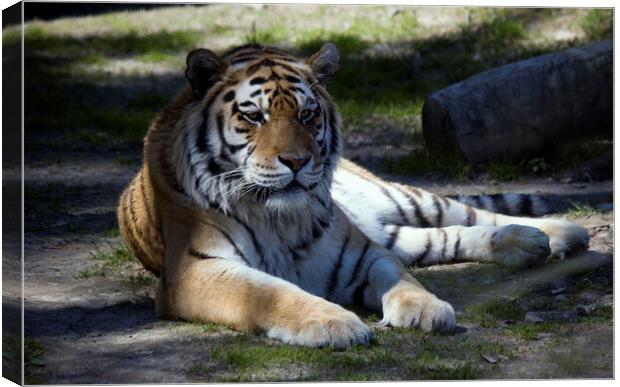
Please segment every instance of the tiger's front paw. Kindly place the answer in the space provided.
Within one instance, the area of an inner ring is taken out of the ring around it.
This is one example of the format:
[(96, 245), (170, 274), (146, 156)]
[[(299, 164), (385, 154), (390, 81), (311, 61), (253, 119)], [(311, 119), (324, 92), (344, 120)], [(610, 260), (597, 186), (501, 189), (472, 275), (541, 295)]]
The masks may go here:
[(585, 229), (569, 221), (549, 219), (545, 221), (540, 228), (550, 238), (551, 255), (563, 259), (568, 255), (575, 253), (575, 252), (588, 249), (589, 243), (589, 235)]
[(450, 304), (425, 291), (404, 286), (400, 289), (393, 289), (386, 293), (383, 298), (383, 317), (382, 324), (388, 324), (397, 327), (410, 327), (419, 328), (425, 331), (432, 331), (449, 332), (454, 330), (455, 326), (455, 312)]
[(335, 304), (326, 302), (306, 315), (299, 315), (297, 321), (293, 321), (286, 327), (275, 327), (267, 331), (268, 336), (290, 344), (317, 347), (331, 346), (337, 348), (344, 348), (357, 344), (368, 345), (374, 336), (368, 327), (353, 313)]
[(508, 266), (520, 267), (543, 261), (550, 253), (550, 244), (549, 237), (537, 228), (519, 225), (508, 225), (502, 227), (495, 233), (490, 238), (492, 261)]

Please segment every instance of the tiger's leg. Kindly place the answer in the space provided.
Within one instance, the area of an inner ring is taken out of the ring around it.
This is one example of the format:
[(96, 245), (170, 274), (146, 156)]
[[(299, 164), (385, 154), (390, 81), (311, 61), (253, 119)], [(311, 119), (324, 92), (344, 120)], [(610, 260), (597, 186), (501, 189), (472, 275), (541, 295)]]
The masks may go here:
[(207, 321), (225, 324), (241, 331), (262, 331), (269, 337), (288, 343), (311, 346), (327, 346), (344, 347), (355, 344), (368, 344), (371, 338), (371, 333), (367, 326), (353, 313), (335, 304), (305, 292), (294, 284), (251, 268), (242, 263), (220, 258), (213, 258), (203, 253), (190, 255), (188, 252), (181, 257), (178, 265), (174, 265), (175, 271), (165, 269), (160, 278), (157, 291), (156, 308), (159, 315), (171, 319), (181, 319), (189, 321)]
[[(519, 217), (503, 215), (483, 210), (419, 189), (385, 181), (347, 160), (342, 160), (336, 173), (332, 193), (336, 201), (356, 224), (373, 240), (386, 246), (390, 243), (394, 226), (409, 226), (425, 228), (459, 225), (466, 226), (502, 226), (514, 224), (538, 228), (549, 236), (552, 255), (563, 257), (573, 252), (587, 247), (589, 238), (587, 232), (582, 228), (570, 222), (556, 219)], [(500, 194), (487, 199), (496, 201), (495, 207), (504, 207), (528, 213), (536, 212), (540, 203), (523, 196), (521, 201), (510, 201)]]
[(381, 323), (399, 327), (408, 327), (419, 328), (425, 331), (452, 331), (455, 327), (455, 313), (450, 304), (441, 300), (427, 290), (407, 272), (402, 263), (394, 256), (378, 246), (368, 256), (370, 262), (367, 271), (367, 276), (362, 283), (358, 285), (356, 293), (361, 294), (365, 306), (373, 309), (382, 310), (383, 316)]
[(509, 266), (526, 266), (542, 260), (550, 254), (549, 237), (537, 228), (512, 224), (505, 226), (451, 226), (439, 228), (418, 228), (409, 226), (385, 225), (390, 232), (386, 247), (395, 253), (405, 265), (420, 264), (426, 265), (464, 260), (488, 262), (493, 262)]

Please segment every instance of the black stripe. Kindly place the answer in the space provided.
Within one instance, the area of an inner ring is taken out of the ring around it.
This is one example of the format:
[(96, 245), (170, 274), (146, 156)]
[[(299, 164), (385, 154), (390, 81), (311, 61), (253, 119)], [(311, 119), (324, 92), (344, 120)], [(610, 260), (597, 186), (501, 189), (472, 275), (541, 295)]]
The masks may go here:
[(239, 106), (245, 107), (252, 106), (256, 106), (256, 104), (254, 102), (250, 101), (245, 101), (239, 104)]
[(377, 184), (381, 190), (384, 195), (394, 204), (398, 212), (401, 219), (401, 224), (408, 224), (407, 219), (405, 213), (403, 209), (388, 190), (384, 186), (380, 185)]
[(471, 206), (467, 205), (465, 205), (467, 215), (466, 224), (467, 226), (471, 226), (475, 224), (476, 222), (476, 215), (475, 211)]
[(339, 136), (338, 129), (336, 126), (336, 120), (335, 113), (332, 105), (329, 108), (329, 118), (328, 118), (331, 131), (331, 133), (330, 150), (332, 154), (337, 152), (339, 144)]
[(244, 148), (249, 144), (247, 143), (243, 143), (245, 144), (233, 145), (227, 145), (228, 148), (231, 153), (233, 154), (239, 151)]
[(235, 127), (234, 126), (234, 130), (238, 133), (247, 133), (251, 130), (247, 128)]
[(442, 234), (443, 238), (443, 245), (440, 257), (440, 259), (444, 258), (446, 255), (447, 248), (447, 244), (448, 236), (446, 231), (440, 228), (440, 229), (437, 230)]
[(510, 212), (506, 202), (503, 194), (493, 194), (488, 196), (492, 197), (491, 198), (493, 202), (495, 208), (495, 212), (498, 212), (504, 214), (510, 214)]
[(225, 232), (222, 228), (212, 223), (209, 224), (213, 227), (223, 235), (232, 246), (234, 250), (236, 255), (242, 259), (247, 265), (251, 267), (250, 263), (234, 241), (230, 236), (229, 234)]
[(216, 259), (220, 257), (218, 257), (212, 256), (198, 251), (192, 247), (189, 247), (189, 251), (187, 252), (192, 256), (201, 259)]
[(460, 233), (461, 232), (457, 233), (457, 237), (456, 241), (454, 245), (454, 260), (459, 260), (460, 254), (459, 250), (460, 248), (461, 238)]
[(414, 210), (414, 214), (418, 221), (418, 226), (425, 228), (431, 227), (430, 221), (424, 216), (420, 207), (413, 195), (408, 192), (397, 185), (393, 185), (393, 187), (400, 191), (407, 199), (410, 204)]
[(224, 172), (224, 168), (212, 157), (210, 157), (207, 164), (207, 168), (209, 172), (213, 175), (218, 175)]
[(430, 231), (428, 234), (427, 232), (427, 238), (425, 248), (425, 250), (414, 259), (414, 262), (422, 261), (427, 257), (430, 252), (432, 248), (432, 243), (430, 235)]
[(521, 196), (520, 194), (520, 199), (519, 214), (522, 215), (529, 216), (533, 216), (532, 199), (530, 195), (526, 194), (522, 194)]
[(368, 281), (366, 280), (359, 284), (353, 292), (353, 302), (360, 305), (363, 305), (363, 301), (364, 291), (368, 285)]
[(249, 55), (247, 56), (241, 56), (234, 59), (230, 61), (230, 64), (233, 65), (244, 62), (249, 61), (260, 59), (258, 57)]
[(237, 102), (235, 101), (232, 106), (231, 111), (231, 117), (232, 117), (236, 114), (240, 112)]
[(221, 112), (216, 115), (216, 124), (218, 132), (219, 137), (222, 145), (220, 149), (220, 155), (219, 155), (221, 159), (228, 162), (233, 162), (225, 151), (225, 147), (229, 147), (230, 146), (227, 142), (224, 135), (224, 118), (222, 112)]
[(347, 246), (349, 242), (350, 236), (347, 229), (347, 235), (344, 241), (339, 254), (336, 264), (333, 268), (328, 282), (327, 299), (331, 299), (336, 286), (336, 282), (340, 270), (342, 265), (343, 258), (345, 254)]
[(357, 279), (359, 274), (359, 270), (361, 269), (362, 265), (361, 265), (364, 260), (365, 257), (370, 246), (370, 241), (368, 240), (367, 239), (361, 254), (358, 258), (356, 265), (352, 273), (352, 275), (349, 281), (346, 286), (347, 288), (351, 286), (356, 279)]
[(236, 91), (232, 90), (225, 94), (223, 98), (225, 102), (229, 102), (232, 101), (235, 97), (235, 92)]
[[(274, 64), (296, 75), (299, 75), (299, 72), (292, 67), (288, 65), (283, 63), (279, 63), (275, 62)], [(288, 78), (288, 76), (285, 77)], [(294, 78), (293, 76), (292, 78)]]
[(290, 75), (286, 75), (285, 78), (288, 81), (292, 83), (300, 83), (300, 79), (296, 77)]
[(432, 196), (433, 204), (437, 211), (436, 220), (436, 227), (441, 227), (443, 223), (443, 210), (437, 196), (433, 193)]
[(255, 77), (257, 78), (253, 78), (249, 83), (251, 85), (259, 85), (264, 83), (268, 80), (263, 77)]
[(390, 234), (387, 242), (385, 246), (389, 251), (394, 245), (398, 237), (400, 229), (400, 227), (399, 225), (395, 225), (393, 230)]
[(156, 224), (153, 220), (147, 200), (147, 197), (145, 189), (144, 178), (144, 171), (140, 171), (140, 188), (143, 199), (143, 206), (144, 206), (147, 218), (149, 224), (154, 225)]
[(262, 89), (259, 89), (255, 91), (250, 94), (250, 97), (255, 97), (259, 95), (263, 92)]
[(481, 198), (478, 196), (472, 196), (471, 198), (474, 200), (475, 204), (474, 206), (481, 209), (484, 209), (484, 207), (482, 203)]
[(233, 217), (238, 223), (242, 225), (248, 234), (249, 234), (253, 244), (254, 248), (258, 255), (260, 260), (259, 264), (261, 267), (264, 263), (264, 258), (262, 246), (260, 244), (257, 239), (254, 231), (246, 224), (242, 221), (235, 215), (233, 215)]

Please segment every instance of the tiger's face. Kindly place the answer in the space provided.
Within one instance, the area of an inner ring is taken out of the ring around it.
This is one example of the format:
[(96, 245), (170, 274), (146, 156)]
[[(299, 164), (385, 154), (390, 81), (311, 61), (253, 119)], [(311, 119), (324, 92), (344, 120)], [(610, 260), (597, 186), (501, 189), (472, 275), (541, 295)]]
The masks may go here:
[(203, 117), (201, 125), (188, 136), (190, 152), (189, 169), (193, 176), (186, 183), (195, 198), (206, 199), (212, 207), (214, 202), (222, 209), (240, 200), (250, 200), (270, 208), (285, 209), (306, 205), (313, 196), (324, 196), (328, 193), (332, 174), (339, 152), (339, 118), (324, 85), (338, 67), (339, 54), (334, 45), (326, 44), (319, 52), (305, 60), (299, 60), (279, 50), (257, 46), (246, 46), (233, 50), (221, 58), (207, 50), (196, 50), (189, 54), (186, 75), (192, 86), (196, 105), (200, 107)]

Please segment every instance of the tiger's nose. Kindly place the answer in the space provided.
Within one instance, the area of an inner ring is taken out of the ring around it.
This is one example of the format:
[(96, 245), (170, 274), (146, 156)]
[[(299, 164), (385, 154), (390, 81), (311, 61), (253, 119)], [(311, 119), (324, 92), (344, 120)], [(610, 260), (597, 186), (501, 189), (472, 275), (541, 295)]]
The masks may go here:
[(310, 155), (305, 155), (301, 156), (297, 155), (291, 155), (285, 154), (283, 155), (278, 155), (277, 157), (280, 162), (296, 173), (297, 172), (310, 161), (311, 157)]

